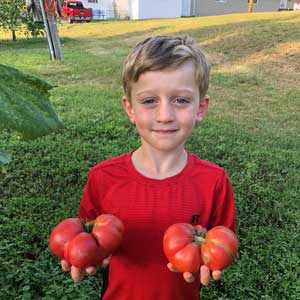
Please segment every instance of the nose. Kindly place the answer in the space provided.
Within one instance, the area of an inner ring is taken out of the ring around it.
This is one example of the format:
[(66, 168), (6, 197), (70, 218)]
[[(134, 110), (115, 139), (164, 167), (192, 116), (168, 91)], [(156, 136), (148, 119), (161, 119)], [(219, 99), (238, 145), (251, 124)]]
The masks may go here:
[(157, 122), (166, 123), (174, 121), (174, 111), (172, 105), (169, 101), (161, 101), (157, 108), (156, 116), (157, 120)]

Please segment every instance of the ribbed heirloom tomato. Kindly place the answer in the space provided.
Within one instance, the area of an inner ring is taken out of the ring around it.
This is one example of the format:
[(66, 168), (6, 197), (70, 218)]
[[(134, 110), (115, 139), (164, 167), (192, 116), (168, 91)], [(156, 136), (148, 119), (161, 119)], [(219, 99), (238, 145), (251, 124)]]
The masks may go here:
[(210, 270), (221, 270), (225, 268), (230, 265), (238, 251), (238, 241), (234, 233), (228, 228), (224, 226), (217, 226), (209, 230), (205, 238), (205, 242), (201, 246), (201, 251), (202, 257), (204, 264), (208, 266)]
[(178, 223), (170, 226), (164, 234), (163, 243), (164, 252), (167, 258), (178, 271), (185, 272), (195, 273), (199, 271), (201, 265), (204, 264), (208, 266), (210, 270), (221, 270), (227, 267), (232, 261), (237, 252), (238, 246), (238, 242), (234, 233), (228, 228), (224, 226), (217, 226), (213, 228), (206, 233), (206, 229), (199, 225), (193, 225), (186, 223)]
[(163, 246), (165, 254), (168, 259), (177, 270), (181, 272), (189, 272), (193, 273), (197, 272), (202, 264), (203, 264), (199, 246), (199, 238), (201, 242), (203, 239), (203, 228), (199, 225), (194, 226), (190, 224), (186, 223), (178, 223), (170, 226), (167, 230), (164, 235), (163, 242)]
[(122, 240), (124, 230), (124, 226), (121, 220), (115, 216), (107, 214), (104, 214), (97, 217), (94, 221), (85, 223), (84, 221), (78, 218), (68, 218), (58, 224), (52, 231), (49, 240), (49, 246), (52, 252), (61, 259), (64, 259), (73, 265), (79, 268), (85, 268), (91, 266), (97, 266), (101, 264), (103, 259), (117, 250)]

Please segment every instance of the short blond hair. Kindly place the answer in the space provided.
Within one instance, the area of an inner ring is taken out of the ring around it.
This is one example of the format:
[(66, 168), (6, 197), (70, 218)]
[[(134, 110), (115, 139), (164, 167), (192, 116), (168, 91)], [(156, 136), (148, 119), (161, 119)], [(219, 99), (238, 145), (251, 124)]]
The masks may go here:
[(155, 36), (146, 39), (136, 45), (132, 52), (127, 57), (124, 64), (122, 76), (122, 80), (124, 91), (129, 101), (131, 98), (131, 83), (137, 82), (141, 74), (147, 71), (151, 71), (162, 70), (166, 68), (175, 68), (188, 61), (193, 61), (195, 68), (195, 78), (196, 82), (199, 87), (200, 99), (202, 99), (206, 94), (208, 89), (209, 81), (210, 66), (203, 52), (196, 44), (194, 40), (188, 37), (170, 36)]

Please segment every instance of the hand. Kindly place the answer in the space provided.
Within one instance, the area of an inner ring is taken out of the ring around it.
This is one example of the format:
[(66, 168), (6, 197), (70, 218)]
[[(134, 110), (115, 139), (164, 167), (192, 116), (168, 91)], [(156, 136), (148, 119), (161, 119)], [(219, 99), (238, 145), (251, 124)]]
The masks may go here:
[[(87, 272), (88, 275), (94, 275), (97, 273), (98, 269), (97, 267), (92, 266), (88, 267), (85, 269), (81, 269), (74, 266), (70, 264), (65, 260), (61, 260), (61, 265), (62, 269), (66, 272), (71, 272), (71, 276), (74, 282), (81, 282)], [(110, 257), (108, 257), (103, 260), (101, 267), (106, 267), (109, 263)]]
[[(201, 284), (206, 286), (209, 284), (210, 280), (210, 272), (209, 268), (205, 265), (202, 265), (200, 268), (200, 272), (199, 272)], [(195, 281), (197, 277), (198, 274), (193, 274), (189, 272), (184, 272), (183, 275), (184, 280), (189, 283), (191, 283)], [(219, 271), (216, 270), (211, 273), (213, 280), (217, 281), (221, 279), (222, 273), (223, 272)], [(170, 262), (167, 266), (169, 270), (174, 272), (178, 272), (173, 266)]]

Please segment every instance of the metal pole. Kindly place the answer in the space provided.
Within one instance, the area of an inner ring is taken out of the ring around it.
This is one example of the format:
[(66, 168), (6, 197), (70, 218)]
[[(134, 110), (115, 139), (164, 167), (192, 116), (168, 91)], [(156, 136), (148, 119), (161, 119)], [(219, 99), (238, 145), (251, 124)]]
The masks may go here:
[(51, 35), (49, 28), (49, 26), (47, 18), (45, 13), (43, 0), (39, 0), (41, 8), (42, 15), (46, 32), (49, 48), (50, 52), (51, 60), (55, 60), (54, 48), (53, 45)]
[(56, 17), (51, 15), (49, 16), (48, 17), (49, 25), (49, 29), (51, 34), (54, 53), (56, 59), (62, 60), (63, 57), (61, 45), (58, 33), (56, 22)]

